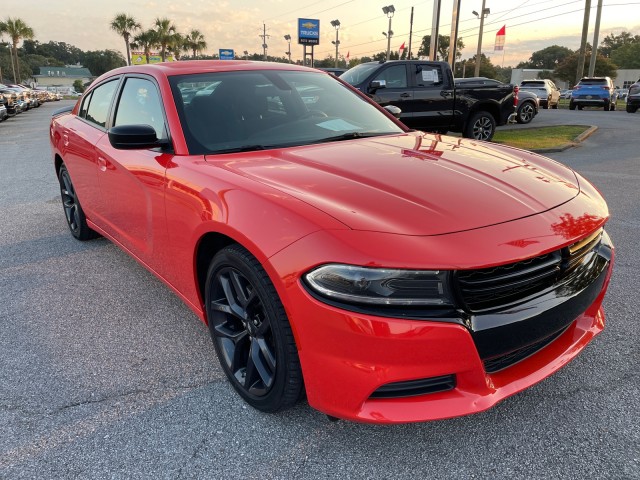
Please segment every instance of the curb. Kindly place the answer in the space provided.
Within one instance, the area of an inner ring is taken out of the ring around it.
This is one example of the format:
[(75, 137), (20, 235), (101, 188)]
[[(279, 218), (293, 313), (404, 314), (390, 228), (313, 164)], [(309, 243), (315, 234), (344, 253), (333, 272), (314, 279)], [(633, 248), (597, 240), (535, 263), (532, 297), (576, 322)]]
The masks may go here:
[(536, 153), (548, 153), (561, 152), (573, 147), (582, 142), (598, 130), (598, 127), (592, 125), (586, 130), (575, 138), (573, 142), (566, 143), (557, 147), (539, 149), (535, 149), (529, 150)]

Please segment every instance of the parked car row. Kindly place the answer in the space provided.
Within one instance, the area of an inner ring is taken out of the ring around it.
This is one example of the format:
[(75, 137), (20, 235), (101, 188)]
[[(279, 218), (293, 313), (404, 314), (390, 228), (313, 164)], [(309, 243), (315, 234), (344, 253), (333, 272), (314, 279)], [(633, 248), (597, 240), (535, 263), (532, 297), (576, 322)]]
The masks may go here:
[(9, 117), (23, 112), (30, 109), (39, 107), (44, 102), (62, 99), (61, 95), (56, 94), (43, 89), (33, 89), (27, 86), (20, 84), (9, 84), (7, 85), (0, 83), (0, 122)]

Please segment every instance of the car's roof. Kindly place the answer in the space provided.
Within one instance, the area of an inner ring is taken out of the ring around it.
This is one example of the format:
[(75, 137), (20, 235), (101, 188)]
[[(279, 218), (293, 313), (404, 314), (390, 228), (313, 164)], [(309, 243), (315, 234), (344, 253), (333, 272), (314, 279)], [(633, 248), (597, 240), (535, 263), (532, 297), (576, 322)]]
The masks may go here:
[(166, 76), (203, 73), (231, 71), (262, 70), (290, 70), (299, 71), (318, 72), (318, 70), (292, 64), (284, 63), (237, 60), (191, 60), (189, 61), (180, 61), (138, 65), (119, 68), (108, 73), (117, 74), (132, 72), (155, 74), (161, 73)]

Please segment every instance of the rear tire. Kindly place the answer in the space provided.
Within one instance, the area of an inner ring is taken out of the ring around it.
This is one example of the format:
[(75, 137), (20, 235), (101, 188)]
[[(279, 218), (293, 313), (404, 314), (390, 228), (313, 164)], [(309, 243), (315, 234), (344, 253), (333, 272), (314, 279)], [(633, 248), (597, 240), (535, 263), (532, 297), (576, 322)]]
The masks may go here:
[(527, 124), (531, 122), (535, 115), (535, 107), (532, 102), (529, 101), (522, 103), (518, 109), (516, 116), (516, 122), (520, 124)]
[(91, 229), (86, 222), (86, 218), (76, 194), (68, 171), (64, 163), (60, 168), (58, 176), (60, 187), (62, 203), (67, 223), (72, 234), (77, 240), (84, 241), (99, 237), (98, 233)]
[(554, 109), (558, 109), (559, 105), (557, 102), (556, 104), (552, 105), (552, 107), (550, 108)]
[(492, 139), (495, 133), (496, 125), (495, 119), (493, 117), (489, 112), (481, 111), (472, 115), (466, 125), (463, 134), (464, 137), (478, 140), (489, 141)]
[(570, 102), (569, 107), (570, 110), (574, 110), (576, 109), (576, 105), (572, 102)]
[(635, 113), (637, 111), (638, 107), (627, 104), (626, 107), (626, 111), (629, 113)]

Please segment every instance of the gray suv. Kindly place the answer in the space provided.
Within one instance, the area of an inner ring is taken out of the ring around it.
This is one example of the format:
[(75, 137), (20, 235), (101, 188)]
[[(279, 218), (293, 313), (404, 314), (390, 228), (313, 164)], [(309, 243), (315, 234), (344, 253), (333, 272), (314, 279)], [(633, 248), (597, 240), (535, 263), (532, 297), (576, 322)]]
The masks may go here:
[(525, 80), (520, 83), (520, 91), (527, 91), (533, 93), (538, 97), (540, 105), (543, 109), (551, 108), (557, 110), (560, 98), (560, 91), (552, 80), (544, 79), (539, 79), (537, 80)]

